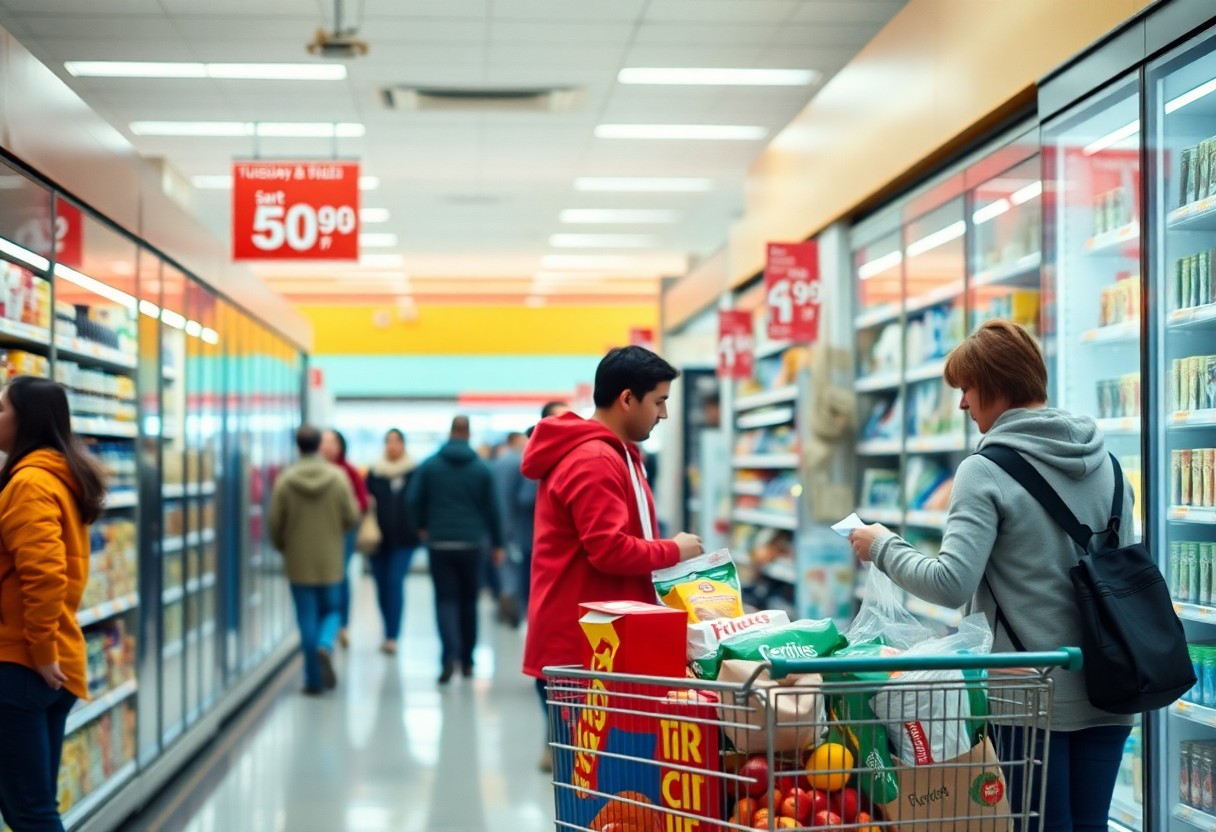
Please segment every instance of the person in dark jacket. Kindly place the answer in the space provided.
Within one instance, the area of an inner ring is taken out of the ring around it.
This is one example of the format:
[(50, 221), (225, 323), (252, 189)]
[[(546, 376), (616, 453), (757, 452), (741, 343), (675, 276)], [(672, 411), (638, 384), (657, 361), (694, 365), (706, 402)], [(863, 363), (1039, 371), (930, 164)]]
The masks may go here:
[(479, 570), (482, 547), (488, 538), (492, 547), (495, 566), (505, 561), (500, 517), (493, 475), (489, 467), (470, 446), (470, 429), (467, 417), (457, 416), (453, 421), (449, 441), (416, 471), (409, 487), (409, 503), (414, 512), (421, 538), (427, 544), (435, 597), (437, 623), (443, 651), (440, 684), (449, 683), (459, 663), (464, 677), (473, 674), (473, 652), (477, 636), (476, 604), (479, 586)]
[(394, 427), (386, 435), (384, 457), (370, 468), (367, 478), (368, 493), (372, 499), (382, 537), (379, 549), (371, 558), (372, 571), (377, 590), (377, 598), (383, 621), (384, 638), (381, 650), (388, 655), (396, 654), (405, 606), (404, 584), (414, 552), (420, 543), (417, 529), (407, 499), (408, 484), (418, 464), (407, 454), (404, 434)]

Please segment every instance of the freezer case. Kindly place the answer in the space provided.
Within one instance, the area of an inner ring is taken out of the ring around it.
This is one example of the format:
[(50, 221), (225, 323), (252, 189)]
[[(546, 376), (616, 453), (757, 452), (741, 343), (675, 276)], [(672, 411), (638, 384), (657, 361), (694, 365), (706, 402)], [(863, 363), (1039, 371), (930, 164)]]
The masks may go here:
[[(1135, 74), (1113, 84), (1045, 126), (1043, 144), (1045, 241), (1043, 335), (1049, 370), (1049, 404), (1096, 419), (1110, 451), (1117, 456), (1136, 493), (1135, 525), (1139, 534), (1143, 527), (1141, 370), (1142, 366), (1141, 277), (1141, 100), (1139, 78)], [(1142, 732), (1137, 724), (1128, 740), (1112, 806), (1112, 822), (1133, 830), (1145, 829)]]
[(1152, 412), (1163, 414), (1153, 428), (1153, 543), (1184, 625), (1200, 681), (1195, 689), (1158, 718), (1161, 785), (1157, 795), (1159, 827), (1179, 830), (1216, 828), (1216, 808), (1213, 804), (1212, 770), (1216, 747), (1216, 611), (1211, 588), (1216, 539), (1216, 327), (1216, 298), (1212, 286), (1213, 251), (1216, 247), (1216, 33), (1208, 33), (1150, 65), (1146, 77), (1150, 171), (1149, 266), (1155, 300), (1150, 360), (1158, 379), (1152, 386)]

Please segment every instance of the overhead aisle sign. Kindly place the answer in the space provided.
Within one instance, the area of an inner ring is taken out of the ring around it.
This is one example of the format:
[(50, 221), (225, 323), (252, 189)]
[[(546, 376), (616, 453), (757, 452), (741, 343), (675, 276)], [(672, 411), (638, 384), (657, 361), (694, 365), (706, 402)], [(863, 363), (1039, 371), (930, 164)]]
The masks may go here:
[(814, 343), (818, 339), (820, 304), (820, 279), (817, 240), (798, 243), (768, 243), (765, 282), (768, 310), (768, 338), (773, 341)]
[(357, 260), (359, 256), (359, 164), (355, 162), (315, 161), (240, 161), (233, 165), (233, 260)]
[(746, 311), (730, 310), (719, 310), (718, 376), (731, 379), (745, 379), (751, 377), (754, 367), (754, 340), (752, 314)]

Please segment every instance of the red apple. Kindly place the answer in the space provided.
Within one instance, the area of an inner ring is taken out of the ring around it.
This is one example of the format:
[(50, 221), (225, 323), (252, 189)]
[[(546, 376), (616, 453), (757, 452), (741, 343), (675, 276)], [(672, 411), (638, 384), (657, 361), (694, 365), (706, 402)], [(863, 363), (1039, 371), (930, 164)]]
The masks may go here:
[(834, 812), (828, 811), (820, 811), (815, 814), (813, 818), (813, 825), (817, 827), (830, 829), (837, 828), (843, 825), (843, 821), (841, 817)]
[(741, 785), (750, 796), (757, 797), (768, 791), (769, 770), (767, 758), (762, 756), (753, 756), (744, 762), (739, 771), (740, 776), (747, 778)]
[(811, 816), (824, 811), (831, 811), (830, 797), (830, 793), (817, 789), (810, 789), (808, 793), (812, 802)]
[(779, 815), (785, 797), (785, 793), (778, 789), (776, 789), (756, 799), (760, 809), (770, 809), (771, 814), (775, 815)]
[(847, 824), (855, 823), (859, 811), (860, 801), (856, 789), (846, 787), (838, 792), (832, 793), (829, 797), (829, 809), (840, 816)]
[(788, 793), (782, 804), (781, 815), (796, 819), (801, 826), (805, 826), (811, 818), (815, 808), (815, 802), (810, 792), (800, 789), (795, 789)]
[(802, 778), (800, 775), (784, 774), (778, 776), (775, 781), (776, 787), (781, 790), (784, 794), (788, 794), (795, 789), (802, 785)]

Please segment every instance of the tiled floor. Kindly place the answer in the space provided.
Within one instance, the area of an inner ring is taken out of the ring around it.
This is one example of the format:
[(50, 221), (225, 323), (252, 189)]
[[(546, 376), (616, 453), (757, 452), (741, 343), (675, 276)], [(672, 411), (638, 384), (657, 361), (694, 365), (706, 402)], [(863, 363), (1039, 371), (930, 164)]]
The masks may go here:
[[(340, 687), (321, 700), (300, 696), (296, 681), (230, 762), (218, 785), (187, 821), (177, 815), (169, 825), (189, 832), (511, 832), (552, 831), (552, 786), (535, 766), (542, 746), (543, 716), (530, 680), (519, 673), (523, 634), (493, 623), (489, 601), (485, 604), (475, 679), (456, 679), (445, 690), (437, 687), (438, 650), (429, 577), (415, 574), (408, 579), (407, 621), (400, 655), (394, 660), (379, 653), (380, 627), (371, 584), (365, 579), (359, 588), (352, 646), (339, 666)], [(188, 791), (189, 782), (178, 782), (173, 788)]]

